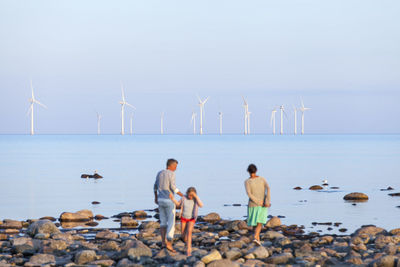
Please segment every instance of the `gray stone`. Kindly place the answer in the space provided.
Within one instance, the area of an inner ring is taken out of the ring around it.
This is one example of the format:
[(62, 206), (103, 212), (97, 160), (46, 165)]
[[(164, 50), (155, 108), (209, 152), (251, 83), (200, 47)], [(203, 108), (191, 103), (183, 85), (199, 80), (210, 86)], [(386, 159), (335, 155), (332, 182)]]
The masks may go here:
[(27, 265), (26, 263), (25, 266), (37, 266), (49, 264), (54, 265), (56, 262), (55, 256), (50, 254), (36, 254), (32, 256), (29, 261)]
[(293, 258), (293, 255), (290, 253), (282, 253), (280, 254), (274, 255), (266, 259), (267, 264), (268, 263), (277, 264), (286, 264), (289, 260)]
[(59, 234), (61, 233), (59, 229), (56, 227), (54, 223), (49, 220), (41, 220), (34, 222), (28, 227), (27, 232), (29, 235), (34, 236), (38, 234), (46, 234), (50, 235), (55, 234)]
[(130, 248), (128, 248), (126, 252), (125, 251), (127, 257), (129, 257), (129, 259), (134, 260), (140, 259), (142, 257), (152, 257), (152, 250), (142, 242), (137, 240), (134, 240)]
[(98, 239), (116, 239), (118, 238), (118, 234), (113, 232), (109, 230), (104, 230), (106, 231), (102, 231), (97, 233), (95, 238)]
[(207, 267), (240, 267), (240, 264), (227, 259), (224, 259), (220, 260), (216, 260), (208, 264), (207, 263)]
[(261, 246), (257, 246), (248, 251), (248, 252), (253, 254), (257, 259), (263, 259), (269, 257), (269, 253), (267, 249), (265, 247)]
[(229, 250), (224, 254), (224, 255), (226, 259), (231, 260), (235, 260), (241, 257), (242, 255), (241, 251), (239, 251), (241, 250), (237, 248), (233, 248)]
[(75, 258), (75, 263), (79, 265), (80, 265), (92, 262), (96, 260), (97, 258), (96, 252), (93, 250), (83, 250), (76, 253)]

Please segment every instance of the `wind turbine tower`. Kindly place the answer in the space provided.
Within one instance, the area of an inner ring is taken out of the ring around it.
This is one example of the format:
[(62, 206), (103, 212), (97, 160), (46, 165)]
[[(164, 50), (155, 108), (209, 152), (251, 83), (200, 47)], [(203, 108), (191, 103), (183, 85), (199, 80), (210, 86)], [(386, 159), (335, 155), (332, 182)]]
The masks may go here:
[(275, 107), (271, 112), (271, 117), (270, 122), (272, 126), (273, 129), (272, 132), (274, 136), (276, 132), (275, 124), (276, 126), (276, 113), (277, 111)]
[(203, 132), (203, 123), (204, 107), (205, 103), (208, 101), (209, 97), (208, 97), (203, 100), (202, 101), (198, 95), (197, 97), (199, 102), (198, 106), (199, 104), (200, 110), (200, 133), (202, 136)]
[(191, 122), (193, 125), (193, 134), (196, 134), (196, 118), (197, 114), (194, 112), (192, 112), (191, 121)]
[(218, 113), (219, 117), (219, 132), (221, 136), (222, 134), (222, 125), (223, 113), (221, 112)]
[(102, 116), (97, 112), (96, 111), (97, 117), (97, 134), (100, 135), (100, 124)]
[(301, 130), (301, 134), (304, 134), (304, 112), (307, 110), (311, 110), (311, 108), (308, 108), (304, 107), (303, 99), (301, 97), (301, 106), (299, 110), (301, 111), (302, 115), (301, 119), (302, 121), (301, 120), (302, 125)]
[(164, 134), (164, 112), (161, 113), (160, 124), (160, 133), (163, 134)]
[(122, 99), (119, 103), (121, 104), (121, 135), (124, 135), (124, 111), (125, 105), (130, 107), (134, 109), (136, 109), (136, 108), (127, 102), (125, 98), (124, 89), (122, 82), (121, 83), (121, 87)]
[(31, 95), (32, 93), (30, 100), (29, 98), (30, 106), (30, 107), (28, 111), (31, 115), (30, 132), (31, 135), (34, 135), (34, 104), (37, 104), (47, 109), (47, 107), (43, 104), (37, 100), (35, 99), (34, 95), (34, 91), (32, 83), (32, 79), (30, 82), (31, 90)]

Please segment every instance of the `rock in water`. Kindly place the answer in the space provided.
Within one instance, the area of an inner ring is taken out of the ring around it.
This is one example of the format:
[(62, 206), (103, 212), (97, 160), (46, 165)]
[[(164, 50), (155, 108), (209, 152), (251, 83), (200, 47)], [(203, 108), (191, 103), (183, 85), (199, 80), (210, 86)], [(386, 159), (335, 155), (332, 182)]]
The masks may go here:
[(95, 172), (93, 176), (90, 178), (99, 179), (104, 177)]
[(0, 229), (21, 229), (22, 227), (22, 222), (14, 220), (6, 219), (4, 219), (2, 224), (0, 224)]
[(299, 186), (292, 188), (295, 190), (301, 190), (303, 188)]
[(145, 211), (141, 210), (137, 211), (135, 211), (133, 212), (133, 216), (136, 218), (145, 218), (147, 217), (147, 213)]
[(367, 201), (369, 199), (367, 195), (363, 193), (357, 192), (352, 192), (354, 193), (350, 193), (346, 195), (345, 195), (343, 199), (345, 200), (354, 201)]
[(267, 227), (272, 228), (277, 227), (281, 225), (281, 221), (279, 217), (275, 216), (273, 217), (269, 220), (267, 221), (266, 226)]
[(49, 220), (41, 220), (34, 222), (28, 227), (27, 232), (29, 235), (34, 236), (37, 234), (48, 234), (50, 235), (55, 234), (59, 234), (61, 233), (59, 229), (56, 227), (54, 223)]
[(105, 231), (98, 232), (95, 237), (97, 239), (116, 239), (118, 238), (118, 234), (113, 232), (109, 230), (105, 230)]
[(309, 190), (321, 190), (324, 188), (322, 186), (318, 185), (314, 185), (310, 187), (309, 186)]
[(130, 217), (129, 217), (126, 216), (121, 218), (121, 227), (136, 227), (138, 226), (138, 222), (137, 221)]
[(97, 258), (96, 252), (93, 250), (81, 250), (83, 251), (79, 251), (75, 256), (75, 263), (79, 265), (82, 265), (96, 260)]
[(221, 218), (219, 214), (214, 212), (212, 213), (210, 213), (204, 216), (202, 219), (207, 222), (215, 222), (221, 220)]
[(387, 194), (390, 196), (400, 196), (400, 193), (389, 193), (391, 194)]
[(202, 262), (206, 264), (207, 264), (214, 261), (219, 260), (223, 259), (222, 258), (222, 257), (218, 250), (212, 250), (212, 251), (203, 257), (201, 259)]
[(74, 213), (68, 212), (63, 212), (60, 216), (60, 221), (63, 222), (84, 222), (89, 221), (93, 219), (93, 213), (89, 210), (81, 210), (79, 211)]
[(92, 201), (91, 205), (92, 204), (95, 205), (99, 205), (101, 203), (98, 201)]

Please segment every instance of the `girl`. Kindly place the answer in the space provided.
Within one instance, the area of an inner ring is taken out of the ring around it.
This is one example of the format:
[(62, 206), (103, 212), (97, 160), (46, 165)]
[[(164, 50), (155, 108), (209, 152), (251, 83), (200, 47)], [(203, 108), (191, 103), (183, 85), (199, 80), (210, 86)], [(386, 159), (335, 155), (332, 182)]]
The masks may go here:
[(250, 164), (247, 170), (251, 176), (245, 181), (245, 186), (246, 192), (249, 198), (248, 207), (248, 215), (247, 222), (248, 226), (256, 226), (254, 232), (254, 238), (253, 242), (260, 246), (261, 246), (260, 239), (260, 234), (262, 226), (267, 222), (268, 209), (271, 205), (270, 200), (270, 189), (265, 178), (261, 177), (256, 174), (257, 168), (254, 164)]
[(186, 248), (187, 256), (191, 256), (192, 246), (192, 233), (197, 216), (198, 212), (198, 207), (203, 207), (203, 203), (197, 195), (196, 189), (193, 187), (188, 187), (185, 197), (184, 195), (179, 202), (178, 202), (171, 193), (170, 196), (171, 200), (175, 203), (176, 207), (181, 209), (180, 213), (181, 217), (181, 231), (184, 242), (186, 242)]

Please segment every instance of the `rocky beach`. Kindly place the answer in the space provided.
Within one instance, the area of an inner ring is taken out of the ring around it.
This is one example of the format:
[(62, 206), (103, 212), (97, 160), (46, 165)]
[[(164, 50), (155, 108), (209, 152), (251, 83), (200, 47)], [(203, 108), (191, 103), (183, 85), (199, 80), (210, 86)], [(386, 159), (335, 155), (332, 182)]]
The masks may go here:
[[(304, 226), (292, 225), (283, 225), (278, 217), (272, 217), (261, 232), (261, 247), (252, 242), (252, 232), (244, 220), (224, 220), (215, 212), (200, 217), (193, 232), (193, 251), (190, 257), (185, 256), (185, 245), (180, 239), (180, 223), (176, 224), (174, 247), (177, 252), (173, 253), (162, 248), (157, 215), (148, 215), (149, 211), (124, 212), (108, 218), (101, 215), (94, 215), (89, 209), (76, 212), (63, 212), (58, 219), (51, 217), (21, 221), (6, 219), (0, 222), (0, 266), (180, 266), (306, 266), (400, 266), (400, 229), (384, 229), (373, 225), (363, 226), (351, 234), (341, 235), (331, 235), (315, 232), (305, 233)], [(120, 222), (120, 228), (94, 228), (97, 220), (110, 219)]]

